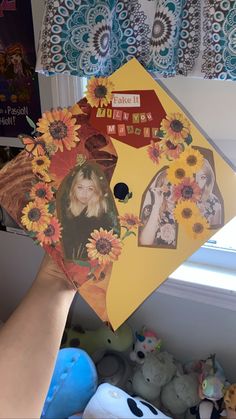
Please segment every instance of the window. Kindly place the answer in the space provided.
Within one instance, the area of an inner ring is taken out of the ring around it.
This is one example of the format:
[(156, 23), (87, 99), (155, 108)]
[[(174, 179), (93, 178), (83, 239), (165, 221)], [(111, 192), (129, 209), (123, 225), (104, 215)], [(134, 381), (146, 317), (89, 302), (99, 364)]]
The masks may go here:
[(236, 270), (236, 217), (235, 217), (221, 229), (208, 241), (196, 252), (189, 258), (189, 262), (201, 263), (205, 265), (209, 265), (223, 268), (231, 270)]

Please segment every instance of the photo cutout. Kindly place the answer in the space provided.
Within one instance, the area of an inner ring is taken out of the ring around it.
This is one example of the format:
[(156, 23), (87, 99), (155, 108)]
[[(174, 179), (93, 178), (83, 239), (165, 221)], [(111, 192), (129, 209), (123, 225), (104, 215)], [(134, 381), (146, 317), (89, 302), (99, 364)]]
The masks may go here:
[(177, 224), (173, 216), (173, 212), (175, 205), (172, 196), (172, 191), (173, 187), (167, 178), (167, 168), (165, 167), (156, 173), (157, 174), (151, 181), (143, 195), (140, 214), (140, 218), (142, 224), (139, 228), (138, 240), (139, 246), (144, 246), (160, 248), (166, 248), (175, 249), (177, 242)]
[(74, 168), (61, 184), (58, 191), (56, 204), (58, 217), (62, 227), (62, 243), (64, 258), (71, 261), (84, 260), (88, 260), (88, 256), (86, 244), (88, 244), (92, 234), (96, 230), (102, 229), (108, 231), (112, 231), (119, 236), (120, 231), (117, 211), (113, 197), (106, 177), (104, 173), (97, 164), (87, 162), (82, 165)]

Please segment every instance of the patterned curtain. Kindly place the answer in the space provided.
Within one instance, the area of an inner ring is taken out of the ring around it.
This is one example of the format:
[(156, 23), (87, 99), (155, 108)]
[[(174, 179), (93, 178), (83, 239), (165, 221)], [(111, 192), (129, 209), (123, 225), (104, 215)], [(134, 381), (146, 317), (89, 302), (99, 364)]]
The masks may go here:
[(38, 50), (37, 71), (48, 75), (62, 73), (84, 77), (109, 75), (130, 59), (136, 57), (149, 72), (158, 77), (167, 77), (179, 74), (186, 76), (191, 76), (218, 79), (227, 79), (236, 80), (236, 0), (77, 0), (46, 0), (45, 11)]

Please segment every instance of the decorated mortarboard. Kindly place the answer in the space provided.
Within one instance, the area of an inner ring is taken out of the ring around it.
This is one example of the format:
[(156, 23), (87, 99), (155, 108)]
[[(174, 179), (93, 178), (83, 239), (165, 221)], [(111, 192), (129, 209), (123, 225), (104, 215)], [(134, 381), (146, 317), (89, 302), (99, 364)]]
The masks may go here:
[(114, 329), (118, 328), (151, 293), (162, 284), (175, 269), (222, 227), (236, 215), (236, 204), (231, 198), (236, 182), (234, 171), (202, 131), (161, 84), (155, 81), (134, 58), (108, 78), (92, 78), (88, 81), (86, 97), (69, 109), (57, 109), (44, 113), (35, 126), (33, 137), (21, 136), (26, 149), (0, 171), (0, 202), (14, 219), (27, 230), (29, 235), (53, 257), (82, 296), (103, 321), (109, 322)]

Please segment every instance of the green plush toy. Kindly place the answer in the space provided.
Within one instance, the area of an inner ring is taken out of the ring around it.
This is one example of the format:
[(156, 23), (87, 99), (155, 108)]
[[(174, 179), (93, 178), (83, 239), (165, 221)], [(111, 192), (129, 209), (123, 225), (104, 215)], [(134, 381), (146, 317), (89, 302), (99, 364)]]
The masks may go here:
[(198, 376), (194, 373), (187, 374), (177, 375), (167, 384), (162, 388), (161, 395), (161, 401), (162, 405), (168, 412), (176, 418), (182, 419), (186, 417), (186, 414), (189, 408), (194, 406), (198, 404), (200, 400), (198, 393)]
[(173, 356), (167, 352), (156, 352), (149, 353), (147, 354), (143, 364), (137, 367), (131, 380), (132, 392), (141, 397), (149, 401), (157, 402), (161, 392), (161, 388), (168, 383), (177, 372), (178, 366), (175, 361)]
[(114, 333), (108, 326), (104, 325), (95, 330), (84, 330), (79, 326), (75, 326), (71, 328), (65, 329), (63, 337), (61, 346), (62, 348), (69, 347), (73, 347), (80, 348), (84, 350), (96, 361), (102, 358), (102, 357), (106, 351), (116, 351), (121, 352), (125, 351), (129, 349), (133, 343), (133, 335), (132, 330), (129, 325), (125, 323)]

